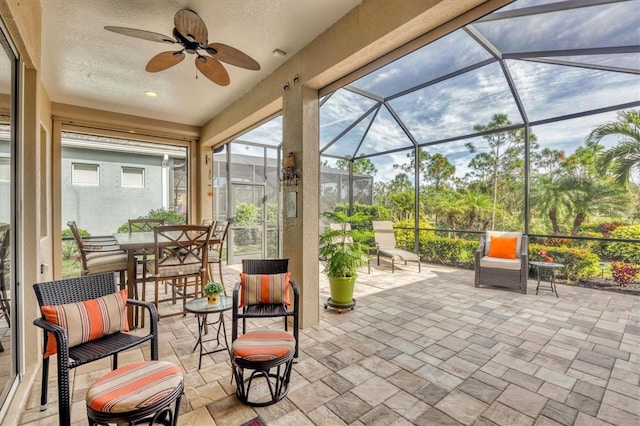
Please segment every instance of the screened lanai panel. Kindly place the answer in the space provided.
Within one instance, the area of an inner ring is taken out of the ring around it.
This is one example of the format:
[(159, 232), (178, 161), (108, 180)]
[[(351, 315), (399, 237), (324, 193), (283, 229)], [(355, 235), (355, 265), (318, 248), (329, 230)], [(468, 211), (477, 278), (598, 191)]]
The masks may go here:
[(238, 142), (249, 142), (257, 144), (276, 147), (282, 143), (282, 116), (280, 115), (252, 130), (244, 134), (235, 141)]
[(320, 131), (320, 150), (324, 149), (328, 143), (332, 141), (337, 136), (349, 126), (365, 114), (377, 102), (373, 100), (347, 90), (341, 89), (336, 92), (324, 103), (320, 109), (319, 121)]
[(323, 154), (343, 158), (348, 157), (353, 158), (360, 145), (365, 133), (369, 127), (372, 119), (376, 116), (376, 111), (374, 110), (367, 115), (367, 116), (331, 145), (327, 147), (325, 151), (320, 150)]
[(383, 106), (375, 117), (371, 126), (364, 139), (360, 149), (355, 154), (355, 156), (368, 155), (401, 149), (413, 146), (412, 142), (386, 107)]
[[(625, 1), (594, 6), (569, 9), (518, 17), (473, 23), (476, 29), (503, 53), (537, 52), (569, 49), (600, 48), (623, 46), (631, 46), (640, 44), (640, 34), (637, 29), (638, 1)], [(557, 2), (558, 7), (563, 6), (562, 2)]]
[(539, 58), (542, 60), (549, 61), (566, 62), (572, 64), (599, 67), (606, 67), (618, 69), (632, 70), (638, 72), (640, 71), (640, 53), (625, 53), (621, 54), (586, 55), (547, 57)]
[(530, 121), (534, 122), (540, 120), (633, 102), (640, 102), (640, 75), (550, 64), (537, 63), (524, 61), (506, 61), (528, 115)]
[(474, 125), (489, 122), (494, 114), (506, 114), (513, 124), (523, 122), (505, 78), (498, 63), (493, 63), (483, 67), (411, 93), (391, 101), (390, 104), (413, 135), (420, 144), (476, 133)]
[(359, 79), (350, 85), (376, 95), (385, 98), (480, 62), (491, 58), (489, 52), (472, 39), (464, 30), (458, 30), (415, 51)]

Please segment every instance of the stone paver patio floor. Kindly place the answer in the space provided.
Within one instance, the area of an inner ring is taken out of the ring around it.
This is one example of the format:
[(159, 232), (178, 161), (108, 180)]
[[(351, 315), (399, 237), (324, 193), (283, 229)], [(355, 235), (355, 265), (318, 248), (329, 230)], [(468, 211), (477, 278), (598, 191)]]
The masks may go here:
[[(356, 288), (357, 309), (350, 311), (321, 310), (319, 325), (301, 331), (299, 360), (294, 366), (288, 398), (268, 408), (248, 408), (237, 401), (228, 357), (222, 353), (204, 357), (198, 371), (198, 354), (191, 352), (197, 336), (197, 324), (194, 316), (168, 318), (160, 320), (160, 358), (180, 365), (185, 373), (185, 392), (179, 420), (179, 425), (239, 425), (259, 415), (268, 425), (534, 425), (640, 425), (640, 297), (558, 284), (559, 299), (547, 291), (535, 295), (535, 280), (529, 280), (528, 295), (492, 288), (473, 288), (473, 271), (424, 264), (420, 275), (414, 265), (404, 266), (392, 274), (388, 265), (373, 266), (371, 275), (361, 272)], [(101, 360), (72, 371), (73, 400), (72, 417), (74, 424), (86, 424), (84, 397), (88, 385), (110, 370), (110, 360)], [(39, 412), (39, 383), (35, 384), (22, 419), (22, 424), (57, 424), (56, 370), (52, 367), (48, 410)], [(148, 346), (121, 354), (120, 365), (149, 357)], [(239, 266), (227, 267), (224, 275), (228, 288), (237, 280)], [(321, 303), (329, 296), (325, 276), (320, 277)], [(282, 325), (263, 321), (249, 327)]]

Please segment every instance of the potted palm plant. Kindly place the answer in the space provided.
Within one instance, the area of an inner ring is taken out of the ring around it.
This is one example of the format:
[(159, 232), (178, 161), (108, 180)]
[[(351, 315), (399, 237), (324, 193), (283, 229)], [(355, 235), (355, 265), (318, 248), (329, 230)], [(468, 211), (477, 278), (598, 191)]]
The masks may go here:
[(203, 289), (204, 294), (207, 295), (209, 304), (214, 304), (218, 303), (218, 295), (224, 292), (224, 288), (222, 284), (218, 282), (208, 282)]
[(320, 237), (321, 243), (320, 254), (325, 261), (324, 271), (329, 278), (331, 297), (328, 303), (331, 307), (340, 306), (352, 306), (356, 303), (353, 299), (353, 292), (358, 268), (368, 265), (369, 258), (368, 251), (370, 247), (364, 244), (369, 234), (365, 231), (351, 228), (351, 224), (359, 223), (367, 221), (367, 216), (360, 212), (350, 215), (339, 211), (322, 213), (331, 223)]

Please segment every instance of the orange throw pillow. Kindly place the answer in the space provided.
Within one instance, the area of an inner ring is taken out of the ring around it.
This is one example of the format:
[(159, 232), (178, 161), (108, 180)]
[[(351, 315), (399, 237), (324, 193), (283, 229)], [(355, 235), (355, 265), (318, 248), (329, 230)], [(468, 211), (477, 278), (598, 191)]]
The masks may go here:
[(489, 257), (503, 258), (510, 259), (516, 259), (516, 249), (517, 237), (500, 237), (492, 236), (490, 250), (488, 254)]
[(240, 273), (241, 282), (239, 307), (256, 304), (280, 304), (291, 305), (290, 299), (289, 288), (290, 272), (276, 274), (248, 274)]
[[(110, 334), (129, 331), (126, 308), (127, 296), (127, 290), (123, 289), (115, 293), (105, 296), (80, 302), (53, 306), (42, 306), (41, 311), (45, 319), (66, 329), (68, 346), (72, 347), (101, 337)], [(47, 341), (47, 346), (44, 357), (49, 357), (57, 352), (57, 343), (53, 334), (49, 334)]]

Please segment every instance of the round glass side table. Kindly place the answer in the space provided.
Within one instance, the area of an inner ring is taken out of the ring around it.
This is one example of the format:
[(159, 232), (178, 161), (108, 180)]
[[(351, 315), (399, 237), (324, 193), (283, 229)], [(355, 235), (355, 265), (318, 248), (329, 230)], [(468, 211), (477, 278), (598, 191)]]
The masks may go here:
[(556, 270), (566, 267), (562, 264), (550, 262), (544, 262), (532, 261), (528, 263), (537, 268), (537, 277), (536, 296), (540, 288), (541, 273), (546, 269), (551, 271), (550, 284), (550, 289), (543, 288), (543, 290), (549, 290), (553, 293), (559, 298), (555, 281), (556, 275)]
[[(196, 314), (198, 322), (198, 339), (192, 351), (199, 347), (199, 362), (198, 369), (201, 369), (202, 356), (224, 351), (229, 351), (228, 343), (226, 333), (226, 328), (224, 322), (224, 312), (231, 309), (233, 304), (233, 297), (220, 295), (216, 304), (210, 304), (207, 297), (201, 297), (187, 301), (185, 307), (186, 311), (192, 313)], [(207, 325), (217, 325), (217, 330), (215, 339), (203, 341), (203, 332)], [(204, 343), (208, 342), (216, 340), (216, 349), (207, 352), (203, 352)], [(208, 314), (215, 314), (219, 314), (218, 318), (212, 322), (207, 322), (207, 318)]]

